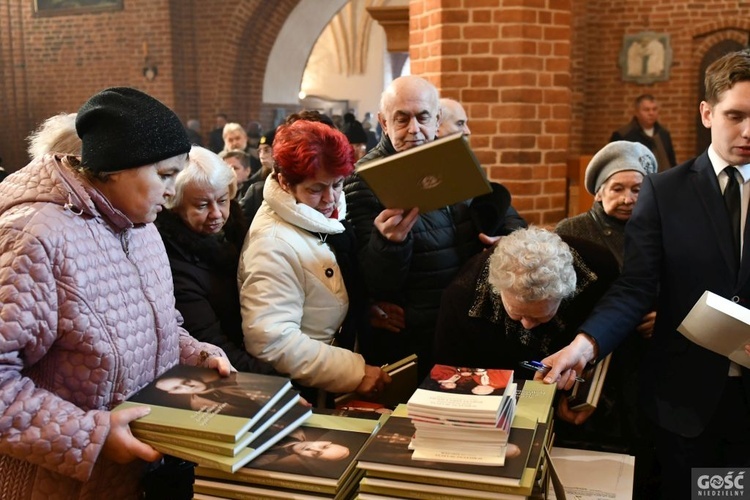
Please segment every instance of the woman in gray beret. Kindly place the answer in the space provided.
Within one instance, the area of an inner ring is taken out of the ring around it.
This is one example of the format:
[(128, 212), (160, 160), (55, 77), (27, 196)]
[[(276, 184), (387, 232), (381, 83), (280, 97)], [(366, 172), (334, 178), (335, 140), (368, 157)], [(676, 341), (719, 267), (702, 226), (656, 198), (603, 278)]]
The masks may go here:
[[(644, 177), (657, 172), (657, 164), (653, 153), (643, 144), (626, 141), (616, 141), (608, 144), (595, 154), (585, 170), (585, 187), (596, 199), (588, 212), (560, 221), (555, 230), (558, 234), (586, 239), (607, 249), (615, 258), (621, 270), (623, 261), (625, 227), (635, 206)], [(644, 422), (637, 410), (636, 381), (637, 367), (651, 337), (657, 312), (652, 311), (646, 315), (634, 334), (615, 351), (608, 372), (604, 394), (596, 411), (587, 424), (593, 440), (610, 444), (618, 451), (637, 455), (636, 488), (642, 492), (651, 487), (646, 484), (653, 459), (652, 445)]]
[(618, 141), (607, 144), (592, 158), (585, 171), (585, 186), (587, 191), (595, 197), (592, 208), (587, 212), (561, 221), (554, 230), (559, 234), (584, 238), (607, 248), (617, 260), (621, 269), (623, 260), (624, 234), (625, 225), (632, 213), (644, 177), (656, 171), (656, 164), (654, 155), (648, 148), (638, 143), (626, 141)]

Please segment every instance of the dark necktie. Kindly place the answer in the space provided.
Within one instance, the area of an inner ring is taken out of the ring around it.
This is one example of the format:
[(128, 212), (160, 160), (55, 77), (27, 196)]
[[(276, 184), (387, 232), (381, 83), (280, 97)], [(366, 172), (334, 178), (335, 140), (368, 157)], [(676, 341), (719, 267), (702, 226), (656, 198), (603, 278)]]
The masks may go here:
[(740, 260), (740, 238), (741, 200), (740, 187), (736, 177), (739, 172), (732, 166), (728, 166), (723, 170), (727, 174), (728, 180), (723, 195), (729, 216), (732, 230), (735, 255), (738, 263)]

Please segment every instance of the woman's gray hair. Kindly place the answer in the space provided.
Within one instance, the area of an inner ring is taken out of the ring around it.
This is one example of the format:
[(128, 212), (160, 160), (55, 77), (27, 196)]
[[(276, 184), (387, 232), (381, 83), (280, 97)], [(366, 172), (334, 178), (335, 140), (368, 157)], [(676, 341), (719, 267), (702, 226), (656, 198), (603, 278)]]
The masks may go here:
[(500, 239), (490, 259), (488, 280), (496, 293), (505, 292), (511, 293), (519, 300), (528, 302), (552, 299), (559, 300), (568, 297), (574, 292), (576, 285), (576, 275), (573, 263), (573, 257), (567, 244), (555, 233), (535, 227), (530, 227), (526, 229), (520, 229)]
[(185, 187), (191, 184), (204, 188), (219, 189), (227, 187), (230, 200), (234, 198), (237, 192), (236, 176), (232, 168), (228, 165), (216, 154), (207, 149), (197, 146), (192, 146), (189, 154), (187, 167), (178, 174), (175, 181), (175, 195), (167, 200), (166, 206), (171, 209), (182, 204)]
[(77, 134), (75, 126), (76, 113), (60, 113), (47, 119), (33, 132), (28, 136), (27, 141), (29, 144), (27, 151), (31, 159), (36, 158), (49, 153), (57, 153), (65, 155), (70, 155), (81, 156), (82, 141)]

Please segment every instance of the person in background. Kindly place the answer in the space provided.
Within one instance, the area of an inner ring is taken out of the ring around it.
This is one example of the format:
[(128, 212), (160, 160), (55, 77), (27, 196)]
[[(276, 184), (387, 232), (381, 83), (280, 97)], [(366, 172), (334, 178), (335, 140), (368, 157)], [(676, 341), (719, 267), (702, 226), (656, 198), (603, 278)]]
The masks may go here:
[[(590, 432), (585, 438), (595, 446), (606, 447), (605, 450), (636, 455), (634, 498), (653, 499), (658, 481), (649, 421), (642, 415), (637, 403), (637, 371), (650, 341), (657, 312), (653, 310), (646, 314), (636, 329), (616, 350), (609, 366), (604, 388), (596, 412), (587, 423)], [(636, 204), (644, 178), (657, 170), (656, 158), (647, 147), (639, 143), (624, 141), (617, 141), (608, 144), (593, 156), (585, 171), (585, 187), (596, 199), (588, 212), (560, 221), (555, 230), (560, 235), (582, 238), (601, 246), (615, 258), (620, 270), (623, 262), (625, 227)], [(587, 443), (575, 443), (575, 447), (587, 446)]]
[[(224, 147), (223, 151), (240, 150), (244, 151), (248, 156), (250, 171), (248, 178), (259, 170), (261, 165), (258, 157), (258, 153), (256, 148), (250, 144), (248, 135), (243, 127), (237, 123), (227, 123), (224, 127), (223, 133)], [(238, 179), (238, 183), (243, 182)]]
[[(180, 326), (180, 315), (175, 309), (171, 275), (164, 247), (152, 222), (174, 191), (175, 176), (186, 166), (190, 144), (179, 117), (158, 100), (133, 88), (115, 87), (96, 93), (78, 110), (75, 126), (82, 143), (82, 157), (54, 155), (39, 156), (0, 184), (0, 381), (0, 421), (4, 422), (0, 439), (0, 491), (10, 498), (135, 498), (140, 496), (147, 463), (158, 463), (162, 455), (130, 434), (128, 423), (148, 413), (145, 406), (113, 411), (122, 402), (177, 363), (215, 367), (221, 375), (229, 375), (230, 365), (220, 348), (193, 339)], [(174, 480), (187, 479), (168, 486), (172, 498), (191, 498), (192, 470), (184, 476), (174, 471), (168, 475)], [(155, 498), (166, 492), (152, 492)]]
[(249, 224), (252, 222), (263, 201), (263, 191), (266, 179), (273, 171), (274, 160), (273, 159), (273, 142), (276, 129), (272, 129), (260, 138), (258, 149), (259, 157), (261, 164), (261, 169), (255, 174), (250, 179), (251, 184), (245, 195), (240, 201), (244, 215)]
[[(266, 180), (273, 170), (273, 143), (276, 129), (273, 129), (261, 138), (258, 150), (262, 166), (260, 170), (251, 176), (251, 185), (244, 197), (240, 200), (246, 219), (250, 225), (263, 201), (263, 192)], [(286, 125), (299, 120), (303, 120), (323, 123), (332, 128), (335, 128), (330, 118), (326, 115), (314, 110), (302, 110), (302, 111), (288, 115), (285, 120)]]
[(339, 114), (333, 114), (331, 117), (332, 122), (335, 128), (341, 131), (343, 131), (343, 130), (345, 126), (345, 122), (343, 116)]
[(352, 113), (348, 113), (344, 115), (345, 123), (343, 132), (355, 150), (355, 161), (357, 161), (365, 155), (367, 143), (367, 136), (361, 123), (356, 119)]
[(378, 143), (378, 138), (376, 132), (372, 128), (372, 123), (369, 121), (364, 121), (362, 124), (364, 130), (367, 138), (366, 147), (366, 152), (368, 152), (374, 148)]
[(257, 152), (259, 141), (263, 134), (263, 129), (261, 125), (258, 121), (251, 121), (246, 124), (245, 129), (247, 133), (248, 139), (248, 146), (255, 149)]
[(236, 282), (236, 276), (240, 252), (247, 230), (247, 225), (235, 197), (236, 185), (235, 177), (230, 167), (215, 154), (204, 148), (194, 146), (190, 149), (188, 166), (178, 174), (175, 183), (175, 193), (167, 202), (166, 209), (157, 216), (156, 225), (164, 242), (171, 267), (177, 308), (184, 318), (183, 327), (196, 339), (214, 344), (222, 348), (235, 368), (242, 372), (271, 373), (272, 369), (249, 354), (244, 346), (239, 298)]
[[(650, 345), (640, 367), (639, 405), (655, 426), (656, 453), (661, 467), (662, 499), (690, 498), (693, 472), (698, 467), (740, 468), (750, 466), (750, 370), (690, 341), (676, 329), (707, 289), (746, 308), (750, 297), (750, 244), (742, 242), (744, 215), (750, 193), (750, 49), (726, 54), (710, 65), (705, 72), (705, 96), (699, 107), (703, 125), (711, 130), (711, 143), (706, 152), (677, 167), (645, 178), (634, 211), (625, 228), (624, 261), (621, 275), (588, 318), (580, 326), (579, 333), (568, 346), (542, 360), (551, 370), (539, 378), (563, 388), (572, 386), (574, 373), (580, 373), (586, 364), (602, 359), (637, 328), (645, 314), (655, 307), (658, 312)], [(750, 344), (744, 346), (745, 354), (750, 365)], [(721, 335), (720, 329), (710, 329), (712, 335)], [(725, 202), (724, 195), (736, 195)]]
[(364, 395), (376, 394), (391, 378), (378, 367), (367, 365), (362, 355), (353, 352), (358, 319), (362, 316), (363, 301), (359, 289), (353, 232), (347, 227), (345, 198), (341, 194), (343, 179), (353, 171), (353, 150), (343, 134), (324, 124), (300, 120), (277, 128), (273, 149), (276, 170), (267, 179), (264, 189), (264, 199), (245, 240), (238, 272), (245, 344), (251, 354), (269, 363), (280, 373), (287, 375), (302, 387), (304, 399), (324, 404), (312, 388), (334, 393), (355, 391)]
[(220, 158), (234, 171), (237, 185), (235, 199), (241, 202), (252, 184), (251, 178), (252, 172), (250, 165), (250, 157), (243, 149), (231, 149), (222, 151), (219, 154)]
[(45, 120), (35, 131), (31, 133), (27, 139), (28, 145), (27, 149), (30, 159), (38, 158), (48, 153), (57, 153), (68, 155), (80, 156), (81, 152), (81, 140), (76, 133), (75, 122), (77, 113), (60, 113)]
[[(420, 215), (417, 209), (385, 209), (366, 183), (355, 173), (346, 180), (344, 188), (349, 208), (348, 218), (355, 228), (360, 249), (359, 257), (369, 295), (376, 302), (370, 311), (370, 323), (376, 327), (369, 345), (363, 345), (362, 350), (368, 360), (379, 365), (395, 361), (414, 353), (419, 357), (420, 379), (424, 379), (432, 366), (433, 342), (442, 293), (467, 260), (499, 237), (526, 223), (506, 219), (507, 206), (496, 200), (498, 193), (466, 201)], [(382, 95), (378, 118), (384, 130), (380, 143), (359, 161), (358, 165), (420, 146), (434, 140), (441, 119), (437, 89), (429, 82), (417, 76), (406, 76), (395, 79)], [(489, 217), (474, 217), (480, 204), (484, 204), (483, 212), (495, 213)], [(481, 219), (491, 223), (482, 228), (474, 221)]]
[(463, 107), (458, 101), (447, 98), (440, 98), (441, 120), (437, 135), (443, 137), (457, 133), (461, 133), (465, 136), (470, 136), (471, 132), (468, 123), (467, 115)]
[(203, 140), (201, 134), (200, 124), (199, 120), (195, 119), (189, 119), (186, 124), (186, 130), (189, 139), (192, 144), (199, 146), (203, 146)]
[(610, 138), (610, 142), (622, 140), (641, 143), (650, 149), (657, 159), (658, 171), (663, 171), (676, 165), (676, 158), (669, 131), (658, 122), (658, 105), (654, 96), (649, 94), (642, 94), (636, 98), (633, 105), (634, 111), (634, 116), (628, 124), (613, 132)]
[(225, 149), (223, 134), (224, 127), (228, 122), (228, 118), (226, 114), (222, 113), (215, 114), (215, 124), (209, 135), (208, 149), (217, 154)]

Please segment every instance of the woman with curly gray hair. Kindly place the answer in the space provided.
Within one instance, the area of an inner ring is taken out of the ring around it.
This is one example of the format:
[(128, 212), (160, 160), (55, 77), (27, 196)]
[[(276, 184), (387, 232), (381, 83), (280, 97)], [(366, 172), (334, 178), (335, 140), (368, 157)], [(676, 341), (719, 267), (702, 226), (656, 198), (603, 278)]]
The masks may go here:
[[(586, 316), (617, 274), (617, 265), (609, 253), (584, 240), (559, 236), (549, 231), (535, 227), (518, 230), (500, 239), (493, 248), (471, 259), (443, 294), (435, 339), (435, 362), (455, 366), (515, 369), (521, 361), (539, 359), (556, 350), (555, 346), (567, 344), (577, 333), (575, 329)], [(516, 378), (532, 378), (534, 372), (516, 371)]]
[(523, 231), (517, 231), (502, 239), (490, 258), (488, 280), (493, 289), (500, 297), (507, 314), (512, 319), (520, 322), (525, 329), (529, 330), (550, 320), (555, 315), (562, 300), (572, 295), (576, 287), (576, 275), (573, 263), (573, 257), (567, 244), (557, 234), (533, 227)]

